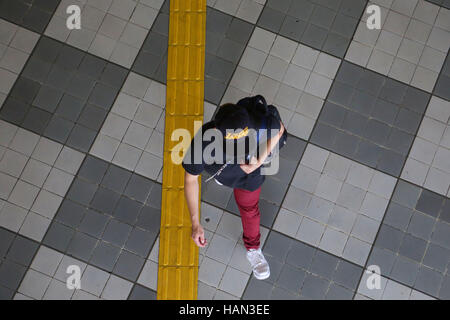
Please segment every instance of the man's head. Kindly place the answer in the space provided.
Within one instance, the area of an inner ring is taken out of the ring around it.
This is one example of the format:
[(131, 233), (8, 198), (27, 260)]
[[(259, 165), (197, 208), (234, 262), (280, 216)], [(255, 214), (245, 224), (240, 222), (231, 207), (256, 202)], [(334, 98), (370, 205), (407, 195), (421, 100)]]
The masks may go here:
[(223, 135), (226, 145), (226, 152), (227, 159), (233, 159), (239, 162), (243, 160), (248, 160), (248, 155), (255, 154), (257, 147), (256, 128), (253, 121), (246, 108), (235, 104), (227, 103), (220, 107), (214, 118), (215, 126)]

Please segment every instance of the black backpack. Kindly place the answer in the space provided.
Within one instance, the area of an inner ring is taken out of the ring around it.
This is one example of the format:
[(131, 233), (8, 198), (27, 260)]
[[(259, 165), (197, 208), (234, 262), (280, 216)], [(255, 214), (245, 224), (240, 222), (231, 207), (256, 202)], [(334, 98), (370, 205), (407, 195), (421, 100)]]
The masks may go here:
[[(252, 117), (260, 129), (272, 128), (271, 121), (277, 121), (282, 123), (281, 117), (277, 108), (272, 105), (268, 105), (264, 97), (259, 95), (252, 97), (248, 97), (240, 100), (237, 105), (245, 107), (247, 111)], [(284, 132), (278, 143), (278, 148), (273, 149), (279, 151), (287, 142), (287, 137), (288, 135), (286, 126)], [(267, 132), (270, 133), (270, 130)]]

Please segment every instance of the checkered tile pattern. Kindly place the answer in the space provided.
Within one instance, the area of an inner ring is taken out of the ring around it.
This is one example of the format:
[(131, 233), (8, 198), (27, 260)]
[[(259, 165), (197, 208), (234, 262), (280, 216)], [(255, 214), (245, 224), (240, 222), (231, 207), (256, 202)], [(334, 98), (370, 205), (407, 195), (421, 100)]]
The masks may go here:
[[(100, 57), (128, 68), (131, 66), (139, 51), (149, 30), (153, 23), (163, 2), (162, 0), (144, 1), (139, 1), (119, 0), (109, 1), (63, 0), (59, 5), (45, 32), (46, 35), (76, 47)], [(66, 26), (67, 15), (66, 10), (69, 5), (78, 5), (81, 10), (81, 15), (83, 18), (83, 28), (70, 30)]]
[[(207, 0), (205, 83), (205, 122), (211, 119), (218, 105), (258, 93), (277, 106), (290, 136), (279, 156), (280, 170), (276, 175), (266, 177), (260, 199), (262, 246), (272, 271), (269, 280), (255, 280), (245, 256), (239, 213), (231, 189), (203, 180), (201, 210), (208, 246), (200, 251), (198, 299), (450, 299), (450, 56), (450, 1), (440, 0)], [(165, 107), (169, 0), (0, 0), (0, 299), (90, 300), (95, 299), (156, 299)], [(368, 5), (381, 7), (381, 30), (367, 29)], [(68, 5), (78, 5), (81, 11), (81, 29), (67, 29)], [(78, 267), (82, 287), (68, 290), (73, 265)]]
[(348, 60), (415, 87), (431, 92), (441, 69), (447, 52), (449, 48), (450, 38), (449, 16), (448, 9), (442, 8), (425, 1), (413, 0), (409, 1), (377, 1), (369, 2), (368, 6), (379, 3), (382, 14), (382, 28), (373, 33), (366, 25), (368, 14), (363, 16), (346, 56)]

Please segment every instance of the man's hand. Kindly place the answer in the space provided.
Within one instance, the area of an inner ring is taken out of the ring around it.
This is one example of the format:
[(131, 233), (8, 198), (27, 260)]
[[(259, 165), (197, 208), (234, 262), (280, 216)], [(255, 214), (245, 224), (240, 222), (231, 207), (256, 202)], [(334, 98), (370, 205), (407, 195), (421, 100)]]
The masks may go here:
[(261, 165), (260, 161), (253, 156), (250, 161), (249, 164), (240, 164), (240, 168), (247, 174), (249, 174), (258, 169)]
[(204, 236), (204, 231), (203, 227), (199, 224), (198, 225), (192, 226), (192, 234), (191, 236), (193, 240), (198, 247), (202, 248), (206, 246), (207, 242)]
[(272, 151), (282, 136), (285, 130), (285, 128), (282, 122), (280, 122), (280, 129), (278, 135), (270, 139), (269, 138), (267, 149), (262, 153), (260, 158), (258, 159), (253, 156), (250, 161), (249, 164), (243, 164), (245, 163), (240, 164), (240, 168), (247, 174), (249, 174), (258, 169), (262, 164), (267, 157)]

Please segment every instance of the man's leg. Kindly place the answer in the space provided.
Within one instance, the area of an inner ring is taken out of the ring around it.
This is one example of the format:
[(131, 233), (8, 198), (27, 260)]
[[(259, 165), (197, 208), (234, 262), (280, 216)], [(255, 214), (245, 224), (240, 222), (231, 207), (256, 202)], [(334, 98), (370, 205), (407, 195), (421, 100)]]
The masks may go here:
[(234, 189), (234, 193), (237, 205), (240, 211), (243, 228), (243, 236), (244, 244), (247, 250), (247, 258), (251, 265), (255, 278), (262, 280), (267, 279), (270, 275), (270, 268), (260, 248), (260, 213), (258, 204), (261, 188), (260, 188), (252, 192), (240, 189)]
[(261, 190), (261, 188), (254, 191), (249, 191), (241, 189), (234, 189), (234, 194), (236, 202), (240, 212), (242, 222), (243, 230), (243, 239), (245, 246), (247, 250), (254, 249), (258, 249), (260, 245), (260, 213), (258, 204)]

